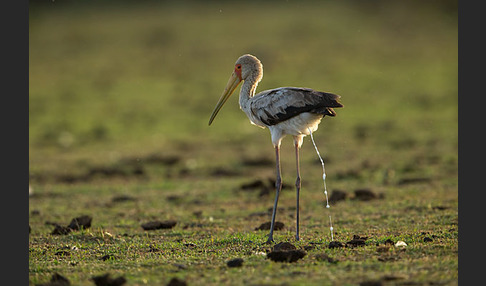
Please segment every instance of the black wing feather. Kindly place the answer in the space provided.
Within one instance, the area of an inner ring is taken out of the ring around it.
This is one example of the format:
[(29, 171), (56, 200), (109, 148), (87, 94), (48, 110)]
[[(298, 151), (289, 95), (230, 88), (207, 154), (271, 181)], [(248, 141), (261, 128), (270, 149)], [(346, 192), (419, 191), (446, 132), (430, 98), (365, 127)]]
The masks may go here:
[(344, 107), (338, 100), (340, 96), (335, 94), (317, 91), (306, 88), (287, 87), (274, 89), (262, 92), (256, 95), (252, 104), (252, 113), (256, 116), (266, 125), (274, 125), (289, 119), (299, 114), (306, 112), (331, 116), (337, 116), (332, 107)]

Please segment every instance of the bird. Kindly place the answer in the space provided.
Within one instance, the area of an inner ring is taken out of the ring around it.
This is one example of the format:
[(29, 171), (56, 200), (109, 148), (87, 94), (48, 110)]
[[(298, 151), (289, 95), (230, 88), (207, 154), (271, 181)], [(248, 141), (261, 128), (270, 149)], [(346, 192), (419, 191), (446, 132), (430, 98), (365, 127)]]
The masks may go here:
[(240, 109), (245, 113), (252, 124), (262, 128), (269, 129), (273, 146), (275, 150), (276, 164), (276, 175), (275, 186), (276, 190), (272, 214), (270, 229), (266, 243), (274, 243), (273, 234), (279, 197), (282, 187), (282, 182), (280, 160), (280, 148), (282, 139), (287, 135), (293, 136), (293, 143), (295, 148), (296, 168), (296, 241), (300, 240), (299, 233), (299, 198), (301, 186), (299, 151), (303, 143), (303, 138), (317, 130), (322, 118), (326, 116), (335, 117), (336, 113), (333, 108), (344, 107), (339, 101), (341, 96), (332, 93), (317, 91), (309, 88), (299, 87), (283, 87), (271, 89), (256, 93), (257, 86), (263, 77), (263, 66), (261, 62), (255, 55), (245, 54), (238, 58), (228, 82), (209, 119), (209, 125), (211, 125), (219, 111), (241, 82), (243, 82), (240, 90), (239, 99)]

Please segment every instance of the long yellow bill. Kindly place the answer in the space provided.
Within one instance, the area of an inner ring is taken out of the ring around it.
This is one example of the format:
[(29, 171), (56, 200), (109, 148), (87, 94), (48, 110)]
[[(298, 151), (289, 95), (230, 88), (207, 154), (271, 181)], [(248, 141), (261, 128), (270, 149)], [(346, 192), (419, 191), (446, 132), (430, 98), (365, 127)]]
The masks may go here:
[(209, 125), (212, 125), (211, 124), (218, 113), (219, 111), (227, 100), (232, 94), (241, 81), (237, 74), (234, 71), (229, 79), (227, 84), (223, 92), (223, 93), (215, 107), (209, 121)]

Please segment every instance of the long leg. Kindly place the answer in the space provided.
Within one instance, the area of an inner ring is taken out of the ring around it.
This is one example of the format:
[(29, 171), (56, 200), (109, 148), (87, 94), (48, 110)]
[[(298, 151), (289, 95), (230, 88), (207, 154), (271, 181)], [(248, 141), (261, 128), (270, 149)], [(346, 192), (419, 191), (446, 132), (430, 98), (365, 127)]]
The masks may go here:
[(280, 150), (279, 146), (275, 146), (276, 158), (276, 186), (275, 184), (276, 190), (276, 194), (273, 208), (271, 224), (270, 231), (268, 238), (267, 243), (270, 243), (274, 241), (273, 238), (273, 234), (275, 222), (276, 212), (278, 203), (279, 195), (280, 192), (282, 187), (281, 179), (280, 160)]
[(296, 142), (295, 146), (296, 166), (297, 176), (295, 184), (296, 188), (296, 240), (299, 240), (299, 199), (301, 184), (300, 172), (299, 153), (299, 146)]

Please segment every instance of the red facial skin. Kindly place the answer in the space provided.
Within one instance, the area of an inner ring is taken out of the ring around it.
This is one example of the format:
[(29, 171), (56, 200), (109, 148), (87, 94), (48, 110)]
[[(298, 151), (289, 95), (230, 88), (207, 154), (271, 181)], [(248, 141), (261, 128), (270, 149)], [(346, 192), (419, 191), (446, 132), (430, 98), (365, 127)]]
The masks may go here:
[(237, 75), (241, 82), (242, 78), (241, 71), (241, 64), (237, 64), (236, 66), (235, 64), (235, 69), (234, 71)]

